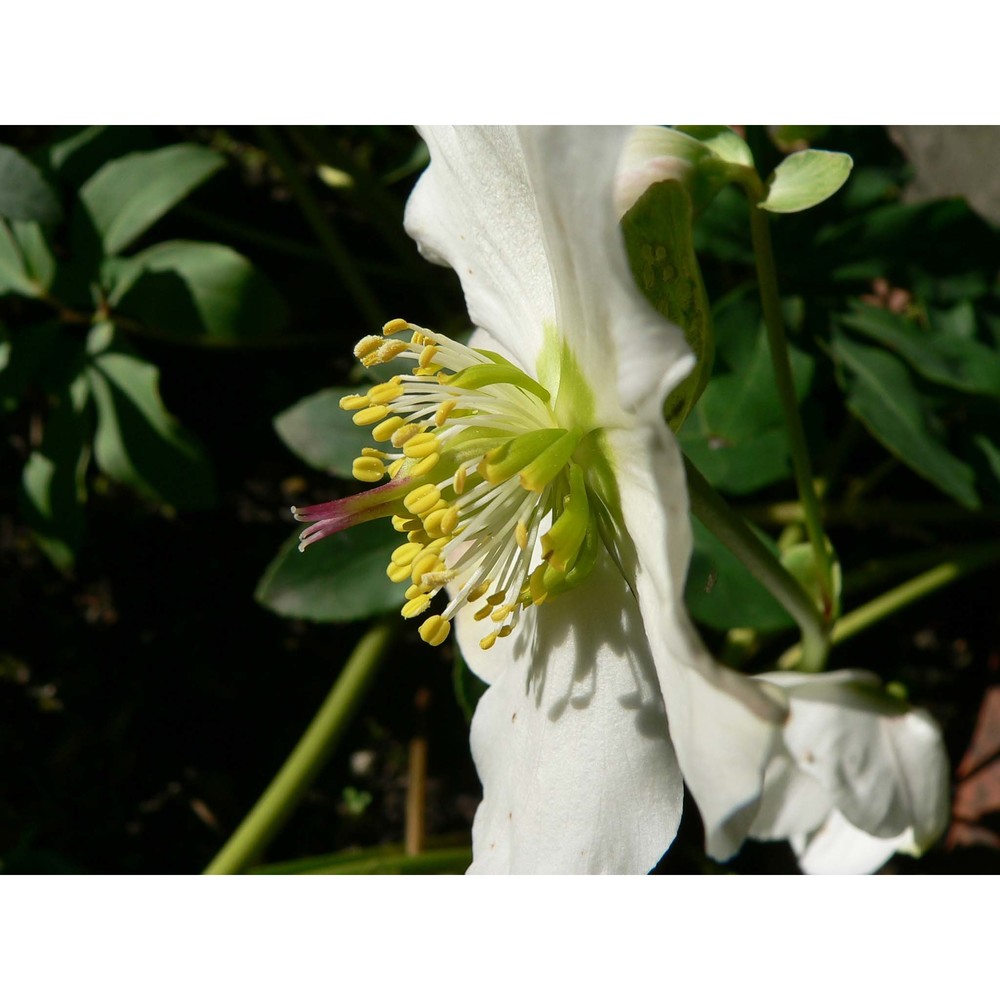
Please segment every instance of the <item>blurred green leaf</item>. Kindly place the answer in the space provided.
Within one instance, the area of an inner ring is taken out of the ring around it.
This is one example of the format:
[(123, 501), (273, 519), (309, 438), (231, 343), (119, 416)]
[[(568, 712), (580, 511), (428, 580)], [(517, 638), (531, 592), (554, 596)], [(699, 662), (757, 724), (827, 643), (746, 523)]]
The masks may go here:
[[(717, 371), (678, 437), (683, 449), (713, 486), (732, 494), (746, 494), (788, 477), (791, 471), (786, 432), (780, 402), (775, 388), (773, 369), (758, 303), (749, 294), (738, 294), (719, 303), (715, 313)], [(792, 347), (790, 353), (797, 398), (803, 399), (808, 391), (814, 366), (813, 358)]]
[[(794, 623), (790, 616), (761, 584), (757, 582), (739, 559), (697, 520), (693, 518), (694, 548), (687, 576), (685, 599), (692, 617), (701, 624), (720, 630), (735, 628), (751, 628), (761, 631), (773, 631), (793, 627)], [(777, 549), (773, 542), (761, 532), (755, 532), (764, 544), (777, 556)]]
[(159, 372), (156, 366), (132, 354), (122, 339), (106, 324), (91, 331), (87, 374), (97, 409), (97, 426), (94, 442), (94, 453), (98, 466), (108, 475), (146, 496), (182, 507), (199, 508), (210, 506), (215, 502), (211, 467), (199, 443), (164, 407), (159, 394)]
[(977, 341), (942, 334), (921, 327), (909, 319), (878, 308), (858, 303), (853, 313), (842, 317), (843, 324), (852, 330), (862, 333), (901, 356), (907, 363), (928, 380), (967, 392), (987, 395), (1000, 398), (1000, 352)]
[(108, 300), (116, 311), (158, 333), (215, 346), (266, 338), (281, 332), (288, 323), (288, 311), (285, 302), (270, 282), (249, 260), (225, 245), (177, 240), (155, 245), (124, 261), (115, 261), (108, 276), (115, 282)]
[(864, 346), (835, 330), (831, 343), (834, 357), (841, 365), (840, 374), (846, 391), (848, 408), (888, 450), (916, 472), (967, 507), (979, 507), (979, 500), (973, 485), (974, 471), (949, 451), (928, 401), (922, 398), (918, 387), (905, 364), (884, 349)]
[(18, 221), (33, 221), (52, 226), (62, 218), (62, 210), (58, 199), (39, 169), (14, 148), (0, 144), (0, 217)]
[(853, 163), (851, 157), (843, 153), (809, 149), (794, 153), (780, 163), (768, 181), (768, 195), (757, 207), (775, 213), (792, 213), (806, 210), (828, 199), (844, 185), (850, 173)]
[(66, 188), (76, 189), (105, 163), (121, 158), (127, 154), (154, 147), (156, 143), (154, 133), (147, 126), (90, 126), (82, 128), (74, 127), (57, 130), (57, 138), (39, 153), (41, 160)]
[(89, 421), (87, 417), (88, 387), (84, 375), (79, 375), (54, 396), (46, 422), (41, 446), (31, 453), (22, 473), (20, 496), (21, 512), (25, 522), (33, 531), (40, 547), (53, 564), (63, 570), (71, 569), (84, 532), (85, 475), (89, 459)]
[(29, 276), (24, 257), (11, 229), (4, 220), (0, 218), (0, 296), (11, 292), (35, 298), (40, 290)]
[(79, 191), (80, 202), (105, 254), (115, 254), (124, 249), (192, 191), (222, 167), (225, 161), (219, 154), (196, 144), (183, 143), (147, 152), (133, 153), (106, 163), (83, 184)]
[(14, 222), (11, 228), (23, 255), (27, 274), (37, 288), (46, 293), (52, 286), (56, 273), (56, 261), (42, 228), (37, 222)]
[(317, 542), (302, 552), (298, 552), (298, 532), (286, 542), (259, 582), (255, 595), (257, 601), (281, 615), (323, 622), (345, 622), (359, 620), (397, 609), (403, 604), (403, 588), (391, 582), (385, 574), (393, 551), (400, 543), (400, 537), (387, 522), (380, 520), (362, 524)]
[(351, 414), (341, 409), (338, 403), (341, 397), (358, 391), (347, 387), (336, 387), (326, 389), (303, 399), (274, 418), (274, 427), (280, 438), (291, 451), (312, 467), (351, 480), (353, 460), (360, 455), (362, 447), (374, 447), (370, 427), (358, 427), (351, 421)]

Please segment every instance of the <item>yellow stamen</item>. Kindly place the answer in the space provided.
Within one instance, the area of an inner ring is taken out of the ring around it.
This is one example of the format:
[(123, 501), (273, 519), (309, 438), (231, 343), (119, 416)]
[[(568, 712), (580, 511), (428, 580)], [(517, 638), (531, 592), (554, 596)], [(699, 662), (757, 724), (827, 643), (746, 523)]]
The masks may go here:
[(418, 425), (407, 423), (397, 429), (391, 436), (391, 441), (394, 447), (401, 448), (411, 439), (422, 432), (422, 428)]
[(382, 332), (384, 336), (390, 336), (410, 329), (410, 324), (403, 319), (397, 318), (386, 323), (383, 327)]
[(397, 430), (405, 424), (404, 418), (397, 416), (392, 416), (374, 427), (371, 433), (374, 440), (380, 443), (388, 441)]
[(437, 426), (439, 427), (443, 426), (453, 409), (454, 410), (457, 404), (457, 399), (450, 399), (441, 403), (436, 410), (434, 419)]
[(494, 631), (490, 633), (479, 641), (480, 646), (482, 650), (487, 651), (492, 648), (496, 641), (498, 633)]
[(461, 466), (456, 472), (453, 479), (453, 487), (456, 495), (461, 495), (464, 491), (466, 485), (467, 475), (465, 467)]
[(404, 453), (408, 458), (419, 459), (425, 458), (439, 450), (439, 441), (435, 434), (428, 432), (423, 432), (410, 437), (402, 448)]
[(352, 464), (352, 473), (354, 478), (362, 482), (375, 483), (381, 480), (384, 476), (386, 471), (383, 462), (378, 458), (367, 456), (355, 458)]
[(347, 411), (363, 409), (369, 405), (369, 401), (366, 395), (348, 395), (341, 398), (339, 402), (340, 408)]
[(418, 629), (421, 638), (431, 646), (438, 646), (447, 639), (451, 630), (450, 622), (438, 614), (425, 620)]
[(419, 516), (429, 513), (441, 499), (440, 492), (434, 484), (424, 484), (409, 492), (404, 499), (404, 506), (410, 513)]
[(407, 619), (412, 618), (424, 613), (430, 604), (431, 598), (429, 594), (421, 594), (406, 602), (401, 610), (401, 616)]
[(527, 548), (528, 535), (526, 526), (523, 521), (518, 521), (515, 530), (515, 539), (519, 548), (523, 551)]
[(422, 477), (431, 471), (438, 463), (441, 457), (440, 453), (436, 452), (419, 461), (409, 472), (414, 477)]
[(375, 406), (370, 406), (355, 413), (352, 419), (355, 425), (360, 426), (366, 426), (380, 422), (389, 414), (388, 408), (383, 405), (377, 405)]

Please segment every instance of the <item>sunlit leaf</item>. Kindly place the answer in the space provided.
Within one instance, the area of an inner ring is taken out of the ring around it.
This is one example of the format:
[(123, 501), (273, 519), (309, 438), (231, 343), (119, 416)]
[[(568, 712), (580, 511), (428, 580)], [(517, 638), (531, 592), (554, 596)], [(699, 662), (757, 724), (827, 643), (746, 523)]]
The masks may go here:
[(843, 153), (809, 149), (790, 154), (776, 169), (768, 183), (768, 194), (758, 207), (774, 213), (791, 213), (805, 210), (823, 202), (839, 190), (847, 180), (853, 164), (851, 157)]
[(339, 399), (358, 390), (345, 387), (326, 389), (303, 399), (274, 418), (274, 428), (288, 448), (304, 461), (313, 467), (347, 479), (352, 477), (353, 460), (360, 455), (362, 447), (372, 447), (371, 428), (355, 426), (350, 414), (339, 407)]
[(117, 312), (159, 333), (210, 345), (221, 345), (268, 337), (278, 333), (287, 325), (288, 313), (284, 300), (264, 275), (246, 258), (225, 245), (177, 240), (156, 245), (124, 261), (115, 262), (114, 285), (109, 298)]

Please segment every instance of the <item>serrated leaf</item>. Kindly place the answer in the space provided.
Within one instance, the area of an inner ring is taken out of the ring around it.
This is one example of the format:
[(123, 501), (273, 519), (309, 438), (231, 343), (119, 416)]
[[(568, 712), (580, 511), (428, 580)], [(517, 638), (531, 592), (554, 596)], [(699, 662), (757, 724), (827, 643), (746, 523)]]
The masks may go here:
[(298, 551), (298, 532), (286, 542), (259, 582), (255, 595), (257, 602), (284, 616), (323, 622), (347, 622), (363, 619), (400, 608), (404, 600), (403, 587), (389, 581), (385, 571), (393, 551), (400, 544), (400, 537), (387, 522), (381, 520), (362, 524), (313, 544), (303, 552)]
[[(699, 521), (693, 519), (694, 548), (686, 582), (685, 599), (691, 615), (701, 624), (720, 630), (735, 628), (751, 628), (761, 631), (773, 631), (794, 627), (794, 621), (770, 593), (754, 578), (740, 560)], [(763, 543), (777, 556), (777, 549), (773, 542), (760, 532), (756, 532)]]
[(924, 377), (931, 381), (967, 392), (1000, 398), (1000, 351), (974, 340), (939, 334), (932, 330), (923, 329), (911, 320), (874, 307), (858, 303), (853, 313), (842, 318), (844, 325), (867, 336), (896, 353)]
[(86, 417), (88, 390), (85, 378), (81, 375), (55, 395), (45, 424), (41, 446), (30, 454), (22, 474), (20, 494), (20, 509), (25, 522), (32, 530), (41, 549), (57, 568), (67, 571), (72, 566), (84, 532), (85, 473), (89, 460), (89, 422)]
[(116, 282), (108, 299), (117, 312), (159, 333), (214, 346), (264, 339), (280, 333), (287, 325), (288, 311), (284, 300), (266, 277), (246, 258), (225, 245), (178, 240), (155, 245), (122, 263), (116, 262)]
[(0, 217), (18, 221), (33, 221), (52, 226), (62, 218), (62, 210), (57, 197), (42, 174), (34, 164), (14, 148), (0, 144)]
[(665, 404), (664, 417), (675, 431), (681, 426), (705, 388), (711, 372), (714, 349), (710, 310), (693, 244), (693, 221), (692, 204), (682, 185), (675, 181), (661, 181), (651, 186), (637, 201), (621, 221), (633, 275), (649, 300), (659, 312), (682, 329), (697, 361), (694, 369), (671, 393)]
[(757, 206), (772, 213), (792, 213), (802, 211), (821, 203), (837, 192), (845, 184), (853, 165), (853, 160), (848, 154), (811, 149), (790, 154), (776, 169), (769, 180), (767, 197)]
[[(746, 494), (786, 478), (791, 474), (787, 436), (780, 401), (775, 387), (773, 368), (758, 304), (748, 295), (736, 295), (720, 303), (715, 312), (716, 345), (718, 354), (715, 374), (678, 437), (683, 449), (712, 485), (730, 494)], [(790, 353), (797, 399), (803, 400), (808, 391), (814, 367), (813, 358), (792, 347)]]
[(347, 387), (326, 389), (303, 399), (274, 418), (275, 430), (288, 448), (300, 458), (313, 467), (344, 478), (351, 478), (353, 461), (360, 455), (362, 447), (374, 447), (370, 427), (358, 427), (352, 423), (350, 414), (339, 407), (341, 397), (357, 391)]
[(830, 342), (834, 356), (842, 365), (841, 374), (846, 387), (848, 408), (888, 450), (917, 473), (965, 506), (972, 508), (980, 506), (974, 486), (974, 473), (970, 466), (953, 455), (944, 442), (940, 430), (934, 425), (931, 413), (906, 365), (892, 354), (880, 348), (862, 345), (836, 330)]
[(152, 499), (163, 500), (176, 506), (194, 508), (209, 507), (215, 502), (211, 468), (200, 444), (164, 407), (159, 394), (159, 372), (156, 366), (132, 354), (121, 339), (106, 325), (92, 330), (87, 375), (97, 409), (97, 427), (94, 439), (94, 453), (98, 466), (108, 475)]
[(81, 186), (78, 196), (86, 218), (78, 220), (78, 226), (91, 227), (106, 255), (121, 252), (166, 213), (223, 166), (225, 161), (219, 154), (197, 144), (183, 143), (147, 152), (133, 153), (106, 163)]

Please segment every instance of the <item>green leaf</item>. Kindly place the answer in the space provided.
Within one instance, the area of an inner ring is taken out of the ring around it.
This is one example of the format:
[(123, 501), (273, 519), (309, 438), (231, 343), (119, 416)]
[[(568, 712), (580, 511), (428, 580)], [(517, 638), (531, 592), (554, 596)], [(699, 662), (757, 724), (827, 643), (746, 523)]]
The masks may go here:
[(288, 448), (305, 462), (313, 467), (347, 479), (352, 478), (353, 460), (360, 455), (362, 447), (374, 447), (370, 427), (358, 427), (351, 421), (351, 415), (340, 408), (339, 398), (357, 391), (346, 387), (326, 389), (303, 399), (274, 418), (275, 430)]
[[(770, 593), (750, 573), (740, 560), (699, 521), (693, 519), (694, 548), (686, 582), (685, 599), (692, 617), (701, 624), (723, 631), (732, 628), (751, 628), (761, 631), (773, 631), (794, 627), (793, 620)], [(755, 532), (764, 544), (777, 556), (777, 548), (769, 538), (760, 532)]]
[(11, 227), (15, 238), (22, 252), (27, 274), (36, 289), (47, 292), (51, 289), (56, 273), (56, 260), (41, 226), (36, 222), (14, 222)]
[[(758, 303), (749, 295), (741, 293), (719, 302), (715, 314), (717, 371), (678, 437), (684, 451), (714, 487), (732, 494), (746, 494), (789, 477), (791, 473), (787, 436), (780, 401), (775, 387), (773, 368)], [(815, 365), (811, 357), (793, 347), (790, 353), (797, 399), (803, 399), (808, 391)]]
[(89, 459), (89, 422), (86, 414), (88, 391), (86, 379), (79, 374), (72, 384), (66, 386), (54, 397), (46, 422), (41, 446), (31, 453), (23, 471), (19, 498), (22, 517), (34, 533), (39, 546), (56, 567), (65, 571), (72, 567), (84, 530), (85, 475)]
[(43, 386), (58, 392), (67, 380), (71, 381), (75, 378), (79, 352), (76, 342), (63, 333), (58, 322), (52, 321), (20, 329), (15, 333), (0, 326), (0, 411), (8, 412), (14, 409), (34, 381), (41, 381), (43, 375), (49, 375), (55, 382)]
[(211, 468), (199, 442), (165, 409), (159, 395), (159, 372), (156, 366), (132, 354), (107, 323), (91, 331), (87, 375), (97, 407), (97, 426), (94, 442), (95, 460), (106, 474), (154, 500), (162, 500), (179, 507), (200, 508), (211, 506), (215, 500)]
[(729, 127), (716, 125), (717, 126), (677, 126), (677, 130), (697, 139), (710, 149), (716, 156), (728, 163), (752, 168), (754, 164), (751, 150), (742, 137)]
[(154, 133), (147, 126), (91, 126), (83, 128), (57, 129), (56, 139), (41, 152), (42, 159), (50, 173), (56, 176), (65, 188), (75, 190), (104, 164), (130, 153), (155, 148), (157, 143)]
[(54, 225), (62, 218), (62, 209), (55, 194), (37, 167), (13, 147), (0, 144), (0, 216), (10, 220), (27, 221), (36, 221), (45, 225)]
[[(790, 546), (781, 552), (781, 563), (812, 598), (817, 607), (823, 607), (823, 595), (820, 586), (820, 573), (815, 555), (815, 551), (811, 542), (801, 542)], [(840, 615), (843, 580), (841, 566), (829, 538), (824, 538), (826, 549), (830, 557), (830, 561), (833, 591), (832, 600), (832, 619), (836, 620)]]
[(392, 583), (385, 574), (392, 553), (400, 543), (400, 537), (388, 522), (379, 520), (362, 524), (317, 542), (302, 552), (298, 552), (298, 532), (286, 542), (259, 582), (255, 595), (257, 601), (281, 615), (323, 622), (350, 622), (398, 609), (404, 603), (403, 587)]
[(183, 143), (147, 152), (133, 153), (105, 164), (80, 187), (79, 197), (88, 222), (96, 235), (105, 254), (115, 254), (124, 249), (192, 191), (222, 167), (225, 161), (219, 154), (197, 144)]
[(680, 182), (662, 181), (651, 186), (624, 216), (622, 226), (633, 274), (648, 299), (660, 313), (680, 327), (697, 359), (696, 367), (669, 396), (664, 407), (665, 418), (675, 431), (681, 426), (707, 385), (712, 366), (714, 351), (710, 309), (693, 245), (692, 203)]
[(886, 350), (860, 345), (836, 329), (831, 344), (834, 356), (842, 367), (839, 373), (846, 389), (848, 408), (888, 450), (912, 469), (965, 506), (972, 508), (979, 507), (979, 500), (973, 485), (974, 471), (949, 451), (927, 401), (922, 398), (918, 387), (905, 364)]
[(768, 194), (758, 207), (774, 213), (794, 213), (810, 208), (828, 199), (844, 185), (854, 163), (848, 154), (809, 149), (792, 154), (779, 164), (768, 183)]
[(907, 363), (928, 380), (967, 392), (1000, 398), (1000, 351), (974, 340), (939, 334), (935, 331), (922, 328), (909, 319), (872, 306), (857, 303), (854, 313), (843, 317), (844, 325), (871, 338), (901, 356)]
[(11, 229), (4, 220), (0, 218), (0, 296), (11, 292), (35, 298), (39, 293), (39, 289), (29, 276), (23, 254)]
[(115, 261), (111, 277), (115, 282), (108, 300), (118, 313), (140, 323), (155, 332), (212, 346), (219, 346), (273, 337), (287, 326), (288, 312), (285, 302), (267, 278), (245, 257), (228, 247), (217, 244), (178, 240), (155, 245), (124, 262)]

